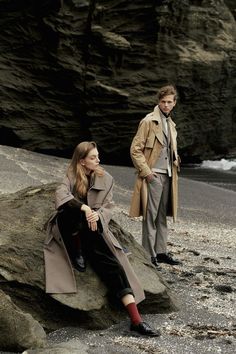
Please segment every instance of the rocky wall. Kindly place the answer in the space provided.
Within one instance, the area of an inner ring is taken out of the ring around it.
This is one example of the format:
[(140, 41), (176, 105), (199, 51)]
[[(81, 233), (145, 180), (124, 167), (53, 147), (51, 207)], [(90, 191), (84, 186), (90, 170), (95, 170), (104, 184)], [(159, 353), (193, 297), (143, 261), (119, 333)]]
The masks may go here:
[(129, 147), (140, 119), (156, 105), (156, 93), (158, 88), (167, 83), (175, 83), (179, 94), (179, 101), (174, 113), (179, 135), (179, 146), (183, 161), (190, 162), (208, 158), (229, 157), (236, 153), (235, 113), (236, 109), (235, 91), (236, 43), (235, 6), (234, 1), (190, 0), (179, 1), (175, 0), (158, 1), (152, 0), (141, 1), (103, 0), (44, 0), (39, 3), (32, 0), (24, 1), (0, 0), (0, 46), (1, 50), (0, 63), (0, 95), (1, 99), (0, 144), (16, 146), (47, 153), (69, 156), (77, 143), (86, 139), (94, 140), (98, 143), (103, 161), (115, 164), (130, 164)]

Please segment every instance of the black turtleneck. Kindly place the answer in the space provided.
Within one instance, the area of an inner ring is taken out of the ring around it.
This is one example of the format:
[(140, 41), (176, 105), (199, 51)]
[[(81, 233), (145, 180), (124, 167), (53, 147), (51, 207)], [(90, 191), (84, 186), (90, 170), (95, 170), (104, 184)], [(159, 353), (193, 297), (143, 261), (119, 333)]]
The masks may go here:
[(165, 117), (168, 118), (169, 117), (171, 112), (169, 114), (165, 113), (160, 109), (160, 110)]

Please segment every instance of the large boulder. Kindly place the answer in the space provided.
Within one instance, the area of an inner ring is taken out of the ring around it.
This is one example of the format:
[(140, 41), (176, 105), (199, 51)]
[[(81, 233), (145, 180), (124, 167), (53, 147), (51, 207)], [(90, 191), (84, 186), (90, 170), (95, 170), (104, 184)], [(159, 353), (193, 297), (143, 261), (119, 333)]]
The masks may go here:
[(69, 340), (69, 341), (52, 344), (48, 344), (43, 347), (44, 348), (29, 349), (23, 352), (22, 354), (89, 354), (90, 350), (89, 346), (84, 343), (77, 338), (75, 339), (77, 340)]
[[(55, 190), (55, 184), (51, 183), (43, 186), (27, 188), (19, 192), (0, 197), (0, 204), (1, 213), (0, 226), (0, 289), (11, 298), (12, 302), (22, 310), (32, 315), (47, 331), (70, 325), (83, 326), (89, 328), (104, 328), (116, 322), (126, 314), (124, 310), (109, 302), (106, 288), (89, 266), (85, 273), (75, 272), (78, 289), (77, 294), (45, 294), (44, 287), (45, 282), (44, 277), (43, 243), (45, 236), (42, 227), (53, 209), (53, 194)], [(131, 234), (124, 230), (115, 222), (111, 221), (111, 229), (120, 241), (131, 253), (129, 259), (145, 290), (147, 298), (141, 306), (143, 313), (151, 313), (168, 312), (177, 308), (175, 297), (158, 272), (151, 264), (145, 251), (134, 239)]]
[(46, 343), (46, 334), (41, 325), (29, 314), (23, 311), (19, 308), (11, 301), (10, 297), (5, 294), (1, 289), (0, 291), (0, 349), (5, 350), (21, 350), (32, 347), (43, 347)]
[(0, 44), (4, 49), (0, 59), (1, 76), (0, 81), (1, 112), (0, 133), (0, 144), (22, 147), (37, 151), (64, 154), (70, 153), (79, 141), (89, 139), (97, 141), (104, 162), (124, 164), (130, 163), (129, 147), (139, 121), (156, 105), (156, 92), (159, 87), (168, 82), (175, 83), (179, 92), (179, 103), (176, 108), (176, 119), (179, 135), (179, 145), (183, 160), (203, 159), (228, 155), (235, 145), (235, 87), (236, 47), (235, 0), (198, 0), (134, 1), (112, 0), (80, 1), (74, 0), (10, 1), (0, 0), (0, 27), (1, 31)]

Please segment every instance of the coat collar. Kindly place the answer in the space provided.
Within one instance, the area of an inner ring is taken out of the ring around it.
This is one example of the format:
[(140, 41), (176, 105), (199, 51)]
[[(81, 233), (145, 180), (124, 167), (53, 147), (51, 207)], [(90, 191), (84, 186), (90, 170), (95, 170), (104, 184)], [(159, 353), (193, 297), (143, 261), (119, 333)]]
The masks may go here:
[(158, 104), (154, 109), (152, 117), (152, 120), (157, 122), (154, 127), (154, 132), (157, 138), (163, 146), (163, 133), (162, 120), (160, 114), (160, 110), (158, 106)]
[(153, 111), (152, 120), (154, 120), (158, 122), (159, 124), (162, 123), (161, 120), (160, 110), (158, 105), (156, 106), (155, 107)]
[[(161, 116), (161, 112), (158, 105), (156, 106), (155, 107), (153, 112), (153, 116), (152, 120), (154, 120), (158, 121), (159, 125), (161, 121), (162, 123)], [(168, 118), (168, 122), (174, 126), (175, 127), (176, 125), (172, 119), (170, 115)]]
[[(161, 112), (158, 105), (156, 106), (155, 107), (152, 116), (152, 120), (157, 122), (157, 123), (154, 128), (154, 131), (157, 138), (163, 146), (163, 130), (162, 123)], [(176, 125), (173, 121), (169, 115), (168, 119), (168, 123), (170, 135), (172, 134), (172, 130), (175, 126)]]
[(89, 185), (91, 185), (90, 189), (101, 190), (105, 190), (106, 186), (105, 185), (105, 180), (104, 175), (100, 176), (96, 175), (94, 175), (91, 180), (91, 184)]

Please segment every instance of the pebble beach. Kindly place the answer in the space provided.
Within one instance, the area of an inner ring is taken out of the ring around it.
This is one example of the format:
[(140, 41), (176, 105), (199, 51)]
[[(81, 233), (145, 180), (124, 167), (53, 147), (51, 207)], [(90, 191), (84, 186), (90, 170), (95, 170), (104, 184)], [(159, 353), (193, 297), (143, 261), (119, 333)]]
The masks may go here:
[[(179, 354), (191, 354), (217, 353), (232, 354), (236, 352), (236, 305), (235, 301), (236, 289), (236, 192), (206, 183), (185, 178), (180, 176), (180, 203), (178, 220), (175, 224), (168, 218), (168, 227), (169, 231), (168, 248), (175, 258), (181, 260), (183, 264), (179, 266), (161, 265), (160, 273), (177, 298), (179, 310), (168, 314), (155, 313), (143, 315), (143, 319), (161, 330), (161, 336), (157, 338), (145, 338), (133, 335), (129, 332), (129, 320), (127, 319), (105, 330), (91, 331), (80, 328), (63, 328), (48, 335), (48, 347), (43, 349), (27, 350), (25, 354), (49, 353), (54, 354), (94, 353), (101, 354), (111, 354), (120, 353), (124, 354), (143, 353), (156, 354), (160, 353)], [(4, 195), (29, 186), (52, 182), (61, 178), (67, 164), (67, 160), (32, 153), (19, 149), (0, 147), (1, 177), (0, 193)], [(141, 242), (141, 218), (128, 218), (128, 212), (134, 177), (134, 169), (129, 167), (104, 166), (115, 178), (114, 198), (116, 203), (114, 218), (125, 230), (130, 232), (139, 243)], [(5, 178), (6, 173), (12, 171), (10, 180)]]

